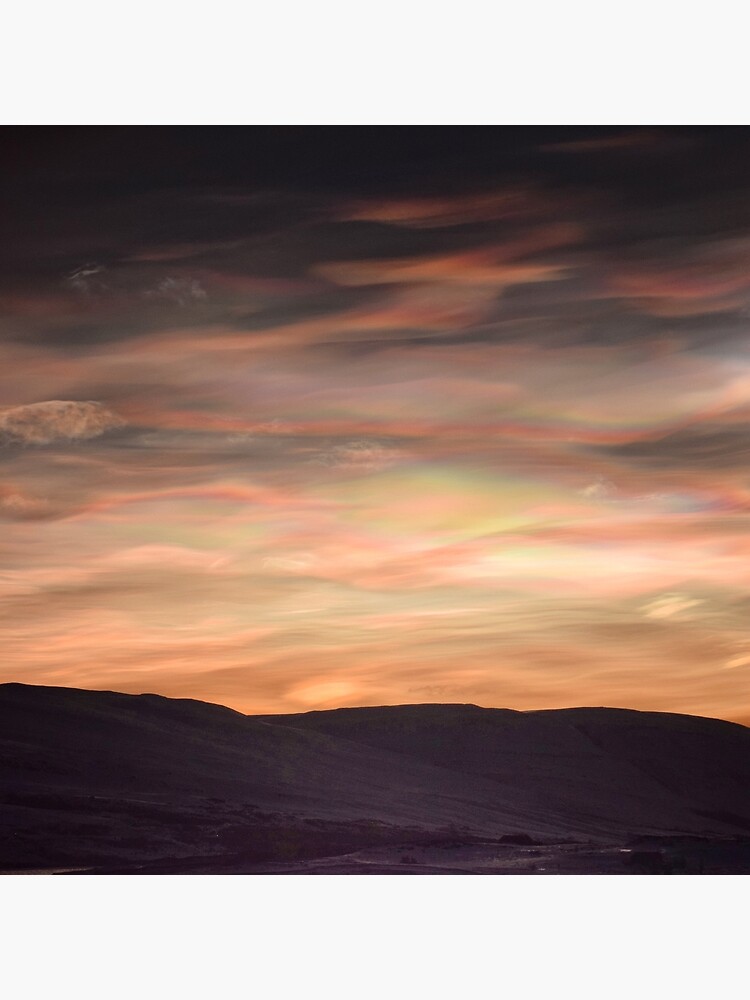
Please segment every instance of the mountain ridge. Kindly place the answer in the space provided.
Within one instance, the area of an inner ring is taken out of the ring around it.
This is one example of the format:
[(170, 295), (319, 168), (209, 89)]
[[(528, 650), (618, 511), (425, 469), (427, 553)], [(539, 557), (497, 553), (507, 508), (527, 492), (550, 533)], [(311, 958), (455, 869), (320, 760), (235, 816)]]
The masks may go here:
[(731, 837), (750, 831), (750, 730), (740, 724), (698, 716), (601, 707), (523, 711), (489, 708), (463, 703), (429, 703), (322, 710), (286, 715), (249, 715), (201, 700), (13, 683), (0, 685), (0, 795), (4, 818), (0, 828), (0, 866), (49, 859), (156, 857), (249, 848), (283, 830), (302, 840), (315, 827), (379, 837), (405, 830), (423, 836), (459, 831), (462, 836), (503, 837), (523, 834), (534, 840), (568, 839), (612, 843), (637, 835)]
[(549, 713), (600, 711), (616, 713), (630, 713), (643, 716), (674, 717), (722, 723), (744, 729), (750, 729), (750, 724), (746, 722), (690, 713), (636, 708), (614, 705), (590, 705), (568, 706), (562, 708), (516, 709), (505, 706), (482, 706), (472, 702), (403, 702), (392, 704), (353, 706), (341, 706), (325, 709), (310, 709), (303, 712), (247, 713), (222, 704), (201, 699), (172, 697), (149, 691), (139, 692), (123, 692), (108, 688), (82, 688), (59, 685), (38, 684), (16, 681), (0, 682), (0, 696), (5, 689), (19, 689), (76, 692), (91, 694), (108, 694), (120, 697), (154, 699), (166, 702), (203, 705), (210, 706), (248, 718), (259, 719), (288, 718), (338, 712), (362, 712), (389, 709), (424, 708), (467, 708), (490, 712), (503, 712), (521, 715), (538, 715)]

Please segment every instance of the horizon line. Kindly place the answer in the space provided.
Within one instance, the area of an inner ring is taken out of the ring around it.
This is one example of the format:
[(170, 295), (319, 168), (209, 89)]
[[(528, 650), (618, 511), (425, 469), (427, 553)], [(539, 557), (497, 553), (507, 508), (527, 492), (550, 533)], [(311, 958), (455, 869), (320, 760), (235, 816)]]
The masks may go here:
[(147, 697), (177, 702), (189, 702), (221, 708), (247, 718), (282, 717), (341, 711), (361, 711), (391, 708), (448, 707), (474, 708), (483, 711), (499, 711), (525, 715), (546, 712), (598, 711), (635, 713), (643, 715), (665, 715), (721, 722), (750, 729), (750, 722), (685, 712), (635, 708), (613, 705), (574, 705), (536, 709), (517, 709), (506, 706), (487, 706), (469, 702), (403, 702), (392, 704), (364, 705), (341, 705), (328, 708), (318, 708), (289, 712), (243, 712), (224, 704), (191, 697), (175, 697), (151, 691), (133, 692), (120, 691), (107, 688), (88, 688), (36, 683), (24, 681), (1, 681), (0, 690), (10, 687), (39, 688), (48, 690), (81, 692), (89, 694), (110, 694), (132, 698)]

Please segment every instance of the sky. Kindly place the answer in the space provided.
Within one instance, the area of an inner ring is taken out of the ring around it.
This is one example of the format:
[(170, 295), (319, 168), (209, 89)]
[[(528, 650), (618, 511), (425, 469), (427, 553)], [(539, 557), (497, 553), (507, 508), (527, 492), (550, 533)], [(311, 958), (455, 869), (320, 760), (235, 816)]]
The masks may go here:
[(2, 127), (0, 182), (0, 550), (1, 680), (212, 700), (249, 713), (295, 712), (344, 706), (444, 702), (525, 709), (599, 705), (705, 715), (750, 723), (750, 134), (745, 127), (116, 127)]

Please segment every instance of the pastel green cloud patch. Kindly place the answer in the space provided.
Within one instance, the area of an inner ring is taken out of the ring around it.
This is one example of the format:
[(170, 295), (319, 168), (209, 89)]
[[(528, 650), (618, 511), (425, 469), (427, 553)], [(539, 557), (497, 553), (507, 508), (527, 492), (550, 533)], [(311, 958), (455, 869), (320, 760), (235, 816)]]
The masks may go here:
[(346, 520), (394, 533), (435, 535), (445, 541), (463, 540), (491, 533), (512, 531), (536, 523), (540, 517), (535, 511), (541, 502), (565, 501), (569, 498), (568, 491), (540, 482), (454, 468), (445, 466), (386, 471), (366, 479), (354, 479), (326, 487), (318, 487), (316, 491), (335, 498), (341, 505), (341, 516)]

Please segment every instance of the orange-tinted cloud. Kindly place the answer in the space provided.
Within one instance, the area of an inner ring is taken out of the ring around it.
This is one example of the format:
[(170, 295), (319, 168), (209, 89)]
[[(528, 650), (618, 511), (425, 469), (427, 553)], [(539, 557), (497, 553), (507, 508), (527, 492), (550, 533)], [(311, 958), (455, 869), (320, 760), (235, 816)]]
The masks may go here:
[[(750, 717), (746, 619), (750, 603), (750, 489), (744, 469), (750, 422), (750, 372), (745, 345), (748, 284), (742, 201), (727, 188), (732, 217), (717, 193), (695, 197), (676, 178), (669, 204), (660, 202), (661, 173), (632, 191), (629, 175), (636, 170), (673, 171), (674, 147), (652, 131), (525, 146), (517, 171), (481, 183), (398, 187), (341, 193), (175, 192), (101, 206), (71, 227), (64, 212), (42, 254), (31, 233), (14, 249), (25, 269), (21, 279), (0, 275), (4, 322), (0, 361), (10, 376), (3, 385), (0, 515), (9, 530), (0, 539), (4, 679), (140, 690), (215, 700), (249, 711), (296, 711), (345, 704), (446, 700), (524, 708), (590, 703)], [(524, 177), (524, 157), (536, 157), (537, 173)]]

